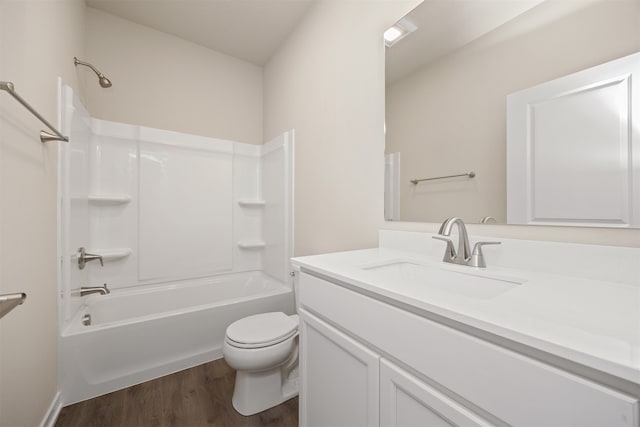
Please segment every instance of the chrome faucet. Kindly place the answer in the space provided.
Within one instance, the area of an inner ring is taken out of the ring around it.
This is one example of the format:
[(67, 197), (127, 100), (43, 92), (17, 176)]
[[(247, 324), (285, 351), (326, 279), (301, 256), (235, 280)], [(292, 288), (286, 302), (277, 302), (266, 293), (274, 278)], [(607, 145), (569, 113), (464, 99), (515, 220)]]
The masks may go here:
[[(480, 268), (485, 268), (486, 264), (482, 250), (483, 245), (499, 244), (502, 242), (477, 242), (474, 246), (473, 251), (470, 250), (468, 235), (465, 225), (461, 218), (453, 217), (445, 220), (438, 231), (438, 235), (432, 238), (448, 242), (443, 259), (444, 262)], [(454, 246), (452, 239), (450, 237), (453, 225), (457, 225), (459, 238), (457, 249)]]
[(102, 285), (104, 286), (82, 287), (80, 289), (80, 293), (79, 291), (80, 296), (84, 296), (95, 293), (98, 293), (102, 295), (108, 294), (111, 292), (108, 288), (106, 283)]

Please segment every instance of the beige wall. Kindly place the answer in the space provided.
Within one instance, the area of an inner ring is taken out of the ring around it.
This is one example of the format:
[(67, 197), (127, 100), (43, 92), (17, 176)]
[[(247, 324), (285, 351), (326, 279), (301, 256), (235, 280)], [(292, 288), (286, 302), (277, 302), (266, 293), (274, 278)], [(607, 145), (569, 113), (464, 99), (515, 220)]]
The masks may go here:
[[(57, 393), (57, 306), (56, 245), (57, 143), (40, 144), (38, 135), (42, 125), (6, 93), (0, 92), (0, 293), (27, 292), (27, 301), (0, 320), (0, 426), (38, 426)], [(57, 124), (57, 77), (61, 76), (65, 83), (78, 87), (72, 57), (83, 53), (84, 2), (80, 0), (32, 1), (0, 1), (0, 79), (14, 82), (16, 91), (52, 123)]]
[[(459, 216), (468, 222), (477, 222), (487, 214), (502, 222), (506, 222), (506, 173), (505, 169), (506, 125), (506, 96), (510, 93), (635, 52), (640, 51), (640, 3), (636, 0), (600, 1), (548, 23), (533, 24), (565, 8), (565, 2), (555, 0), (543, 4), (487, 35), (446, 57), (428, 65), (387, 87), (387, 152), (401, 152), (401, 219), (408, 221), (440, 221), (451, 216)], [(458, 179), (413, 185), (407, 181), (416, 177), (446, 175), (465, 172), (473, 169), (478, 176), (471, 180)]]
[[(262, 144), (262, 68), (184, 40), (91, 8), (86, 8), (86, 55), (83, 59), (93, 64), (114, 82), (110, 89), (100, 89), (96, 79), (87, 79), (81, 90), (82, 97), (93, 116), (104, 119), (254, 144)], [(86, 75), (92, 72), (88, 69), (84, 69)]]
[(376, 231), (381, 223), (383, 207), (384, 139), (383, 131), (384, 111), (384, 49), (381, 32), (420, 2), (416, 0), (386, 0), (354, 1), (324, 0), (317, 3), (287, 41), (265, 66), (264, 135), (267, 140), (290, 128), (296, 130), (295, 179), (295, 254), (299, 255), (374, 246), (377, 240)]

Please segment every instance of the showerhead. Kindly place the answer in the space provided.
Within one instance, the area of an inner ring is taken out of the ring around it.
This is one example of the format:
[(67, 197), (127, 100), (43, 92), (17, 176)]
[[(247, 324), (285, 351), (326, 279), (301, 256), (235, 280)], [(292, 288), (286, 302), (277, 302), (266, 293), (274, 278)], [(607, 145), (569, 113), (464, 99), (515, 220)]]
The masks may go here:
[(102, 88), (108, 88), (112, 86), (112, 82), (107, 78), (105, 76), (101, 74), (100, 76), (99, 74), (99, 83)]
[(86, 66), (93, 70), (99, 78), (99, 83), (102, 88), (108, 88), (112, 86), (112, 82), (92, 65), (92, 64), (78, 60), (75, 56), (74, 58), (74, 64), (75, 66), (80, 65)]

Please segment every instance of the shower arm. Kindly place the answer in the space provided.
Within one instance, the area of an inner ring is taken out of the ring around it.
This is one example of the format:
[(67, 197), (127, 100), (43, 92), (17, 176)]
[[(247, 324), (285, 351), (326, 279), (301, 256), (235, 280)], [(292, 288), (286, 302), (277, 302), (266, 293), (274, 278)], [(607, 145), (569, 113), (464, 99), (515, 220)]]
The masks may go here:
[(99, 84), (102, 88), (108, 88), (112, 86), (112, 82), (102, 73), (95, 67), (91, 64), (87, 62), (81, 61), (76, 57), (74, 57), (74, 64), (76, 67), (79, 65), (85, 66), (89, 68), (98, 76)]
[(75, 57), (74, 58), (74, 65), (81, 65), (86, 66), (90, 68), (100, 77), (105, 77), (104, 75), (91, 64), (90, 63), (79, 60)]

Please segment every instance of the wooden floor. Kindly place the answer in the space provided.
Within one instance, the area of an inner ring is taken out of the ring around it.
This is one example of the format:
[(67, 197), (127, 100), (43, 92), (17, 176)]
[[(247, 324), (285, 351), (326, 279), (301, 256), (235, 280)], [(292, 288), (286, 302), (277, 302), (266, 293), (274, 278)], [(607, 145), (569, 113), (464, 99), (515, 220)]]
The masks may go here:
[(233, 409), (231, 401), (236, 373), (221, 359), (154, 380), (69, 406), (63, 408), (56, 423), (56, 427), (121, 426), (186, 426), (281, 426), (285, 427), (298, 425), (298, 397), (292, 399), (274, 408), (246, 418)]

